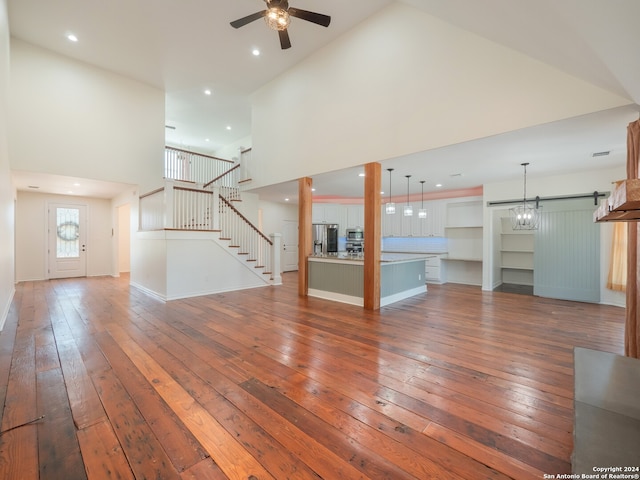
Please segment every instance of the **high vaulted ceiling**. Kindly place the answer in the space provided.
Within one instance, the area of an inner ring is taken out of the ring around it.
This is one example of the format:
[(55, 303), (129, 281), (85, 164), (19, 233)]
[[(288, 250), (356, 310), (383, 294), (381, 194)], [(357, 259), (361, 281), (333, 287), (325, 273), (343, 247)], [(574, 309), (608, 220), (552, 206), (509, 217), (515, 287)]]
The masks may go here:
[[(294, 18), (289, 29), (293, 48), (281, 51), (277, 35), (260, 20), (236, 30), (228, 22), (265, 8), (262, 0), (69, 0), (8, 0), (11, 36), (166, 90), (166, 118), (168, 143), (210, 153), (251, 135), (251, 93), (347, 32), (360, 22), (390, 4), (392, 0), (291, 0), (292, 6), (331, 15), (332, 24), (325, 28)], [(640, 3), (636, 0), (524, 0), (516, 2), (509, 0), (399, 0), (457, 26), (521, 52), (630, 100), (631, 106), (517, 132), (383, 162), (383, 168), (403, 166), (413, 177), (452, 182), (449, 188), (463, 188), (497, 180), (494, 171), (504, 169), (507, 153), (511, 179), (522, 175), (513, 165), (536, 158), (536, 168), (531, 175), (552, 173), (556, 168), (603, 168), (625, 162), (625, 130), (628, 122), (637, 119), (640, 100), (640, 57), (636, 51), (640, 38), (637, 20), (640, 16)], [(314, 183), (326, 195), (348, 196), (353, 190), (353, 181), (343, 172), (314, 177)], [(261, 192), (275, 201), (282, 199), (293, 185), (279, 185)], [(585, 152), (611, 151), (608, 157), (585, 157)], [(493, 162), (480, 165), (477, 159), (480, 151)], [(73, 32), (80, 41), (69, 43), (65, 34)], [(256, 47), (262, 52), (258, 57), (251, 54)], [(463, 174), (451, 181), (452, 171)], [(445, 163), (451, 168), (437, 170)]]

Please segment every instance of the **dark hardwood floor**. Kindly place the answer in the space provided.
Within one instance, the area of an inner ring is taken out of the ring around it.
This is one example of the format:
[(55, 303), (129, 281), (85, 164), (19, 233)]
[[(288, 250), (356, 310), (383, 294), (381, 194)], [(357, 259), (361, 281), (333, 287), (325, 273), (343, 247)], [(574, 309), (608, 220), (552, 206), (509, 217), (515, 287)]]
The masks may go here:
[(0, 479), (353, 479), (540, 479), (546, 474), (569, 473), (572, 448), (573, 346), (580, 346), (617, 353), (622, 353), (624, 309), (497, 292), (482, 292), (477, 286), (429, 285), (429, 293), (369, 313), (358, 307), (297, 296), (296, 274), (289, 273), (283, 287), (268, 287), (164, 303), (128, 286), (128, 277), (75, 279), (20, 283), (0, 341)]

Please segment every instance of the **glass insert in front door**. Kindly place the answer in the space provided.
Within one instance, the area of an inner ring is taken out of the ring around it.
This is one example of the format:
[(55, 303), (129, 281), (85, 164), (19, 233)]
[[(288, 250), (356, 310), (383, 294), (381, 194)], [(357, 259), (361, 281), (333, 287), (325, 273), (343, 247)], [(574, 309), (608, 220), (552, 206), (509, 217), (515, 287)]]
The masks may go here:
[(56, 258), (76, 258), (80, 256), (80, 212), (78, 208), (56, 208)]

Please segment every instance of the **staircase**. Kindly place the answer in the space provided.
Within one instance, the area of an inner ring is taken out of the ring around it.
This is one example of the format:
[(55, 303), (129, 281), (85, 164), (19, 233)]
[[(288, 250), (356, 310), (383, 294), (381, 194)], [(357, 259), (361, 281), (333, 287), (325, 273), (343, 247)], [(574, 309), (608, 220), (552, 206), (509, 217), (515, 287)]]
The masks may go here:
[[(281, 284), (280, 267), (280, 234), (267, 236), (248, 220), (235, 205), (241, 202), (240, 165), (230, 161), (167, 147), (165, 158), (165, 186), (140, 196), (139, 211), (139, 232), (148, 232), (147, 237), (155, 239), (160, 231), (166, 244), (167, 257), (174, 254), (175, 259), (166, 259), (167, 264), (172, 265), (177, 261), (189, 262), (194, 252), (201, 250), (200, 254), (209, 257), (199, 262), (195, 259), (191, 260), (193, 272), (189, 273), (198, 289), (206, 291), (207, 284), (212, 284), (211, 275), (244, 278), (235, 282), (241, 285), (234, 289), (255, 287), (255, 282), (246, 279), (241, 272), (210, 272), (218, 266), (229, 267), (221, 249), (236, 259), (236, 267), (251, 272), (253, 276), (260, 279), (260, 284), (269, 285)], [(201, 266), (210, 262), (206, 270)], [(211, 260), (212, 256), (219, 260)], [(167, 278), (167, 286), (171, 279)]]

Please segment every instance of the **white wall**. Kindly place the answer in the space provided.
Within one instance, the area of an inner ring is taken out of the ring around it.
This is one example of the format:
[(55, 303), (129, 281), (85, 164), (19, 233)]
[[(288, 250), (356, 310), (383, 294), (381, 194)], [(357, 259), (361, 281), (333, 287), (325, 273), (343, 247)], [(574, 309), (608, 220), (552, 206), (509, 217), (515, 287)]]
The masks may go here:
[(405, 4), (395, 2), (257, 91), (252, 99), (254, 187), (279, 183), (302, 177), (409, 154), (632, 103), (629, 99), (621, 98), (517, 52), (460, 29)]
[(131, 271), (130, 270), (130, 256), (131, 234), (131, 210), (129, 203), (117, 207), (117, 218), (118, 220), (116, 225), (115, 236), (117, 240), (117, 274)]
[[(133, 188), (123, 192), (119, 195), (111, 200), (114, 229), (114, 241), (112, 245), (113, 270), (112, 274), (118, 277), (120, 272), (131, 272), (131, 258), (136, 247), (134, 232), (138, 230), (138, 193), (137, 189)], [(128, 212), (127, 225), (122, 224), (126, 220), (120, 217), (124, 211)]]
[(113, 274), (112, 249), (113, 238), (112, 233), (112, 209), (110, 200), (85, 197), (78, 197), (59, 195), (43, 194), (19, 191), (17, 195), (17, 203), (15, 227), (16, 231), (16, 243), (15, 247), (16, 261), (16, 281), (44, 280), (48, 278), (47, 269), (47, 228), (48, 222), (47, 207), (49, 203), (59, 203), (87, 205), (87, 276), (109, 275)]
[(215, 151), (214, 156), (225, 159), (230, 160), (238, 161), (240, 156), (239, 154), (241, 149), (244, 150), (250, 148), (252, 143), (251, 136), (247, 136), (242, 139), (235, 142)]
[(14, 245), (14, 208), (15, 190), (11, 182), (8, 145), (8, 119), (9, 83), (9, 30), (6, 0), (0, 0), (0, 331), (4, 326), (15, 290)]
[(294, 205), (267, 201), (259, 201), (259, 207), (261, 211), (262, 225), (262, 230), (265, 234), (278, 233), (282, 233), (282, 227), (283, 221), (298, 221), (298, 206)]
[[(624, 166), (615, 168), (582, 172), (568, 175), (558, 175), (551, 177), (532, 177), (529, 171), (527, 178), (527, 196), (531, 198), (536, 196), (547, 197), (573, 195), (597, 192), (610, 192), (614, 181), (626, 178), (626, 171)], [(486, 207), (487, 202), (518, 199), (522, 197), (523, 187), (523, 180), (518, 181), (506, 182), (484, 185), (483, 201), (485, 206), (484, 221), (484, 236), (483, 240), (484, 250), (483, 261), (485, 265), (483, 272), (483, 289), (491, 290), (495, 284), (495, 278), (499, 270), (491, 267), (499, 264), (499, 260), (495, 259), (496, 252), (493, 248), (494, 229), (498, 229), (499, 223), (493, 221), (491, 213), (492, 209), (504, 209), (506, 206), (496, 207)], [(621, 306), (625, 305), (625, 293), (616, 292), (606, 289), (606, 284), (609, 267), (609, 254), (611, 247), (612, 234), (613, 228), (611, 224), (600, 223), (600, 249), (601, 303)]]
[(267, 276), (259, 277), (254, 267), (240, 264), (235, 254), (219, 244), (215, 238), (217, 234), (209, 232), (167, 231), (154, 231), (152, 232), (137, 232), (136, 237), (141, 246), (140, 253), (133, 261), (139, 264), (138, 272), (142, 274), (130, 281), (133, 285), (163, 300), (170, 300), (223, 292), (238, 289), (253, 288), (266, 285)]
[(51, 52), (16, 39), (12, 39), (10, 72), (12, 90), (9, 104), (11, 123), (9, 130), (11, 169), (104, 180), (139, 185), (142, 192), (149, 191), (162, 185), (164, 154), (164, 91), (105, 70)]
[[(11, 169), (104, 180), (137, 185), (136, 192), (128, 193), (124, 203), (131, 202), (132, 232), (137, 228), (137, 195), (163, 185), (164, 148), (164, 91), (99, 68), (54, 53), (13, 38), (11, 48), (10, 70), (12, 90), (9, 106), (12, 121), (9, 130)], [(112, 205), (109, 215), (109, 244), (99, 258), (93, 256), (88, 271), (90, 275), (118, 274), (117, 244), (112, 241), (111, 228), (115, 228), (116, 208), (121, 202)], [(16, 260), (19, 273), (18, 280), (44, 278), (42, 259), (20, 256)], [(136, 263), (132, 262), (132, 278), (145, 276), (146, 272), (135, 272)], [(131, 253), (134, 258), (140, 247), (132, 240)], [(107, 242), (105, 238), (94, 239), (94, 243)], [(40, 250), (40, 244), (31, 245), (31, 249)], [(96, 212), (90, 208), (89, 221)], [(95, 222), (102, 223), (103, 219), (98, 217)]]

